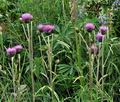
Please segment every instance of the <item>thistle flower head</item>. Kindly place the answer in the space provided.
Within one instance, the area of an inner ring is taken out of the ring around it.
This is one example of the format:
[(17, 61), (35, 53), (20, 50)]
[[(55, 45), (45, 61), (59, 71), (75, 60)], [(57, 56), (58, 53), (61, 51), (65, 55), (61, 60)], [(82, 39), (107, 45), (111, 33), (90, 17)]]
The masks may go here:
[(8, 48), (7, 50), (6, 48), (7, 55), (11, 57), (15, 55), (16, 53), (16, 49), (14, 48)]
[(102, 33), (98, 32), (96, 36), (96, 40), (100, 42), (102, 42), (104, 39), (104, 35)]
[(25, 13), (21, 15), (20, 20), (24, 22), (30, 22), (33, 18), (33, 16), (29, 13)]
[(15, 48), (17, 53), (21, 52), (23, 49), (22, 45), (17, 45), (13, 47)]
[(51, 33), (55, 28), (55, 26), (50, 24), (39, 24), (37, 28), (38, 28), (39, 31), (47, 33)]
[(85, 28), (88, 32), (90, 32), (95, 29), (95, 25), (92, 23), (86, 23)]
[(99, 30), (102, 34), (104, 34), (108, 31), (108, 27), (103, 25), (103, 26), (100, 27)]

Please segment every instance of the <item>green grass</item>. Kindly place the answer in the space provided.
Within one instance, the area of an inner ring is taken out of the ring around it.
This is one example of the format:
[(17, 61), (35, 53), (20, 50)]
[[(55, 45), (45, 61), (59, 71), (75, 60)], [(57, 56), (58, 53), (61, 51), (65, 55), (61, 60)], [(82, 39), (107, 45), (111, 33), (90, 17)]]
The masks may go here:
[[(119, 27), (113, 17), (119, 18), (120, 16), (115, 14), (114, 9), (112, 12), (112, 1), (107, 0), (101, 3), (101, 0), (93, 2), (83, 1), (78, 1), (76, 9), (77, 9), (77, 17), (74, 23), (71, 16), (71, 11), (72, 7), (69, 0), (23, 0), (9, 1), (9, 2), (5, 0), (4, 5), (0, 6), (0, 14), (4, 15), (0, 20), (1, 21), (0, 25), (3, 27), (3, 31), (0, 34), (0, 102), (7, 102), (119, 102), (120, 100), (120, 66), (119, 62), (120, 56), (120, 40), (117, 31)], [(103, 14), (107, 15), (107, 26), (110, 28), (106, 35), (106, 38), (103, 43), (99, 43), (93, 40), (97, 46), (100, 46), (99, 53), (96, 55), (92, 55), (89, 50), (90, 44), (90, 37), (94, 38), (100, 27), (98, 16)], [(20, 15), (25, 12), (29, 12), (33, 15), (32, 28), (28, 34), (28, 24), (20, 22), (19, 19)], [(42, 33), (37, 30), (37, 25), (40, 23), (47, 23), (55, 25), (55, 30), (52, 34)], [(20, 54), (16, 54), (14, 57), (10, 58), (6, 53), (6, 48), (11, 47), (17, 44), (22, 44), (23, 50)], [(85, 30), (84, 26), (87, 22), (91, 22), (95, 24), (96, 28), (92, 33), (89, 33)], [(32, 33), (32, 40), (34, 41), (29, 42), (25, 36), (25, 31), (27, 35)], [(97, 8), (97, 5), (100, 5), (100, 8)], [(29, 55), (33, 53), (33, 57)], [(12, 10), (8, 8), (13, 7)], [(114, 15), (110, 15), (111, 12)], [(97, 72), (99, 68), (99, 74)], [(32, 99), (35, 98), (35, 101)], [(75, 12), (73, 9), (73, 13)]]

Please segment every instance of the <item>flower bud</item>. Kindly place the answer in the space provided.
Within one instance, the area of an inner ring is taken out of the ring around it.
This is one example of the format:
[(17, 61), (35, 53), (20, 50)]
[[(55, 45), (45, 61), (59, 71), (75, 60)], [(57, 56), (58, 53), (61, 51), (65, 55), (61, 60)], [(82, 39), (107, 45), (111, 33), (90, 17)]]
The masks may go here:
[(39, 24), (37, 28), (38, 28), (39, 31), (47, 33), (51, 33), (55, 28), (55, 26), (50, 24)]
[(102, 34), (104, 34), (108, 31), (108, 27), (103, 25), (103, 26), (100, 27), (99, 30)]
[(99, 31), (96, 36), (96, 40), (100, 42), (102, 42), (104, 39), (104, 35), (102, 35)]
[(23, 49), (22, 45), (17, 45), (13, 47), (15, 48), (17, 53), (21, 52)]
[(85, 25), (85, 29), (89, 32), (90, 32), (95, 29), (95, 25), (92, 23), (88, 23)]
[(29, 13), (25, 13), (21, 15), (20, 20), (27, 23), (28, 22), (30, 22), (33, 18), (33, 16)]
[(7, 50), (6, 48), (7, 55), (11, 57), (15, 55), (16, 53), (16, 49), (14, 48), (8, 48)]

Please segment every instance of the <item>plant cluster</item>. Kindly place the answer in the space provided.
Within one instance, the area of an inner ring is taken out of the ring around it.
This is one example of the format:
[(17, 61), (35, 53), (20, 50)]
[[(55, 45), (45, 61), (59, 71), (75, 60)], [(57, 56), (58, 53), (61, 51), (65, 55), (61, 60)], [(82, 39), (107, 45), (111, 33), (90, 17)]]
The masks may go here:
[[(7, 3), (7, 5), (0, 6), (0, 14), (3, 15), (2, 19), (0, 18), (1, 23), (0, 26), (0, 88), (0, 101), (3, 102), (120, 102), (120, 91), (119, 93), (120, 85), (120, 66), (119, 62), (120, 56), (119, 49), (120, 51), (119, 40), (119, 22), (116, 18), (120, 16), (117, 14), (119, 10), (119, 0), (111, 0), (113, 1), (105, 0), (106, 1), (98, 0), (83, 0), (79, 1), (75, 0), (68, 1), (70, 0), (30, 0), (10, 1), (2, 0), (3, 4)], [(9, 9), (9, 8), (12, 3), (14, 5), (13, 9)], [(9, 16), (14, 12), (15, 19), (13, 16)]]

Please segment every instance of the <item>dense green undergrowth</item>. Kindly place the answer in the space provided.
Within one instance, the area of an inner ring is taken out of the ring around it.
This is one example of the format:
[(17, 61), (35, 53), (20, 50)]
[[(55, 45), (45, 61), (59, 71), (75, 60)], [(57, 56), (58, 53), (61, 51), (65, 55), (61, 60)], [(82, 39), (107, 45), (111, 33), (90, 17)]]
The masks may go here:
[[(16, 0), (12, 1), (8, 0), (2, 0), (0, 7), (0, 26), (3, 28), (0, 32), (0, 101), (3, 102), (120, 102), (120, 55), (119, 22), (120, 16), (118, 12), (120, 11), (119, 5), (120, 1), (114, 0), (97, 0), (77, 0), (77, 2), (74, 6), (74, 0)], [(94, 39), (101, 25), (105, 25), (109, 29), (105, 35), (105, 39), (103, 42), (99, 42)], [(23, 45), (23, 50), (18, 54), (12, 57), (8, 56), (6, 51), (8, 47), (13, 47), (19, 44)], [(38, 24), (52, 24), (55, 26), (55, 30), (51, 33), (39, 32), (37, 28)], [(20, 20), (21, 14), (26, 13), (26, 12), (31, 13), (33, 17), (32, 21), (28, 23), (21, 22)], [(85, 24), (91, 21), (95, 26), (95, 30), (92, 32), (87, 32), (85, 28)], [(90, 50), (92, 43), (96, 44), (99, 50), (97, 54), (91, 54)], [(30, 43), (31, 39), (29, 38), (32, 34), (32, 43)], [(30, 49), (32, 46), (33, 52)], [(26, 35), (28, 34), (28, 39), (27, 39)], [(92, 71), (89, 70), (92, 68)], [(117, 2), (115, 5), (115, 1)], [(33, 57), (31, 56), (33, 53)], [(32, 60), (31, 62), (30, 57)]]

